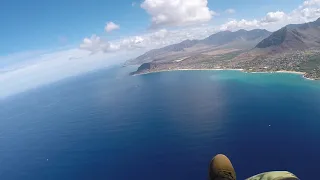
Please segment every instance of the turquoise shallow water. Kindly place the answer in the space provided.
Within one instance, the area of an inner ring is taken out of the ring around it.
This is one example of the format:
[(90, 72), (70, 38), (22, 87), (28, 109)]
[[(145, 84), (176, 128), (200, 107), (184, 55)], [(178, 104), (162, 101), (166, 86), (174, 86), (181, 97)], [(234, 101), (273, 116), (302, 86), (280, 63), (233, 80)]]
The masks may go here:
[(0, 101), (0, 179), (108, 179), (112, 180), (139, 179), (188, 179), (206, 179), (208, 164), (212, 156), (218, 153), (226, 153), (234, 163), (239, 180), (264, 171), (275, 170), (290, 170), (302, 179), (316, 179), (320, 156), (320, 82), (303, 79), (300, 75), (284, 74), (250, 74), (234, 71), (182, 71), (158, 73), (138, 76), (126, 76), (131, 70), (117, 67), (70, 79), (11, 97)]

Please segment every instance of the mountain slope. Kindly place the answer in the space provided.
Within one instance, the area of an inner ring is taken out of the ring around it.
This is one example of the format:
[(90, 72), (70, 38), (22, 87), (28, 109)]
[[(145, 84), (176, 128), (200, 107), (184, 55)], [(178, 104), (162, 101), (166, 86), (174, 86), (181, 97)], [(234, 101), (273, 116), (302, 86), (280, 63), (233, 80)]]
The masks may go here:
[(270, 50), (278, 52), (281, 52), (291, 50), (302, 50), (314, 47), (320, 47), (320, 17), (318, 20), (313, 22), (302, 24), (292, 25), (288, 25), (285, 27), (273, 33), (268, 37), (257, 44), (256, 48), (261, 49), (263, 49), (267, 51)]
[(190, 56), (193, 55), (202, 53), (209, 52), (215, 49), (224, 49), (228, 48), (241, 49), (250, 49), (254, 47), (258, 42), (267, 37), (272, 33), (266, 30), (257, 29), (252, 31), (240, 30), (235, 32), (227, 31), (223, 31), (212, 35), (202, 40), (186, 40), (180, 43), (167, 46), (162, 48), (149, 51), (142, 55), (132, 60), (126, 62), (127, 65), (136, 64), (142, 64), (147, 62), (156, 61), (172, 61), (172, 60)]

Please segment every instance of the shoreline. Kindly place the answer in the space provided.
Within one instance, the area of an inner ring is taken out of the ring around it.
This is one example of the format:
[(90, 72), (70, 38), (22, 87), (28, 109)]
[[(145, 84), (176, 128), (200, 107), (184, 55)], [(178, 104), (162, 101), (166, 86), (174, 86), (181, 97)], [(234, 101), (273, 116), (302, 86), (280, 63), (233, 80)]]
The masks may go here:
[(134, 76), (139, 75), (143, 75), (155, 73), (167, 72), (180, 71), (240, 71), (246, 73), (253, 73), (251, 74), (258, 73), (278, 73), (295, 74), (303, 76), (301, 77), (308, 80), (316, 80), (311, 78), (305, 77), (306, 73), (305, 72), (289, 71), (285, 70), (275, 71), (270, 71), (252, 72), (246, 71), (243, 69), (232, 69), (228, 68), (224, 69), (219, 68), (217, 69), (176, 69), (162, 70), (150, 72), (141, 73), (132, 75)]

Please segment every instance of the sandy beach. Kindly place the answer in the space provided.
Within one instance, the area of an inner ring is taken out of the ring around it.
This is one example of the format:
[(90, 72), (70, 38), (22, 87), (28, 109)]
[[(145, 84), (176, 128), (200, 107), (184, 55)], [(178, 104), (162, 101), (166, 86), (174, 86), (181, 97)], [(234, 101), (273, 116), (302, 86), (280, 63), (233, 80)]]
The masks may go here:
[(280, 73), (297, 74), (302, 75), (302, 77), (308, 80), (316, 80), (311, 78), (305, 77), (306, 72), (289, 71), (284, 70), (278, 71), (262, 72), (250, 72), (246, 71), (243, 69), (224, 69), (218, 68), (216, 69), (177, 69), (161, 70), (152, 72), (148, 72), (139, 74), (138, 75), (148, 74), (155, 73), (165, 72), (176, 71), (226, 71), (240, 71), (246, 73)]
[(307, 73), (302, 72), (290, 71), (282, 70), (280, 71), (276, 71), (276, 73), (284, 73), (297, 74), (305, 75)]

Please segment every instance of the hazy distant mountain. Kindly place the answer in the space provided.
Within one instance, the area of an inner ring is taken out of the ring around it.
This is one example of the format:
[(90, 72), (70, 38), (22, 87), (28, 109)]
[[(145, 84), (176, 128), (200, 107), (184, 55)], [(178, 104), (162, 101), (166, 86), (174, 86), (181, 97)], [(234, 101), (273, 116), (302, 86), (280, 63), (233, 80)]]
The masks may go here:
[(130, 60), (125, 64), (142, 64), (146, 62), (157, 61), (166, 61), (201, 53), (208, 52), (214, 49), (225, 48), (245, 49), (249, 49), (254, 48), (256, 44), (271, 34), (268, 30), (256, 29), (249, 31), (244, 30), (240, 30), (235, 32), (227, 31), (223, 31), (212, 35), (202, 40), (186, 40), (180, 43), (171, 45), (158, 49), (151, 50), (140, 56), (132, 60)]
[(198, 43), (200, 42), (197, 40), (186, 40), (184, 41), (183, 41), (180, 43), (167, 46), (158, 50), (163, 51), (182, 51), (186, 48), (189, 48), (197, 44)]
[(126, 64), (142, 64), (146, 62), (150, 62), (154, 60), (156, 60), (156, 58), (159, 58), (163, 56), (167, 56), (170, 52), (175, 53), (177, 53), (183, 51), (187, 48), (193, 47), (195, 45), (200, 41), (197, 40), (186, 40), (182, 42), (177, 44), (173, 44), (162, 48), (158, 49), (151, 50), (140, 56), (134, 59), (127, 61)]
[(271, 34), (269, 31), (260, 29), (256, 29), (254, 30), (249, 31), (243, 30), (239, 30), (235, 32), (227, 31), (223, 31), (212, 35), (205, 39), (199, 42), (206, 44), (215, 45), (223, 45), (236, 41), (252, 41), (266, 37), (270, 35)]
[(259, 43), (257, 44), (256, 48), (269, 50), (280, 52), (290, 50), (302, 50), (307, 49), (313, 47), (320, 47), (320, 17), (319, 19), (313, 22), (302, 24), (300, 24), (288, 25), (281, 29), (273, 33), (268, 37)]

